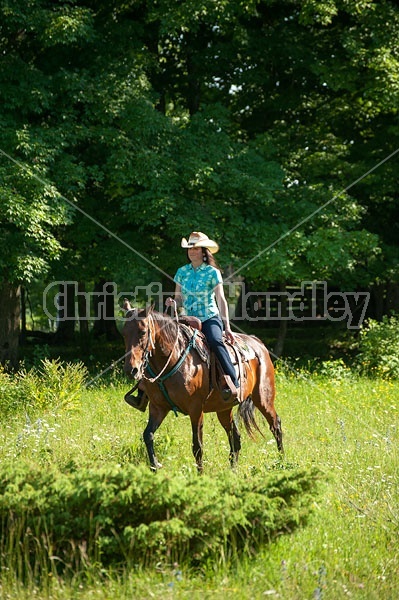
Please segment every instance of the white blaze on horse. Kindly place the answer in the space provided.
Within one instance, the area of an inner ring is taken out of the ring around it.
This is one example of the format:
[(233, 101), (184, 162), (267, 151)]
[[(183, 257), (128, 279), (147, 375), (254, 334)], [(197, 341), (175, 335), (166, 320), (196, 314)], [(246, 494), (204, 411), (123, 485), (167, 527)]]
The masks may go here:
[(236, 345), (242, 349), (235, 353), (240, 380), (240, 399), (224, 400), (214, 370), (215, 362), (207, 360), (205, 345), (202, 334), (196, 330), (180, 324), (174, 319), (151, 309), (133, 309), (125, 299), (125, 322), (123, 330), (126, 354), (124, 368), (126, 374), (137, 381), (149, 400), (149, 420), (143, 434), (152, 470), (162, 467), (154, 453), (154, 433), (171, 410), (190, 417), (192, 428), (192, 448), (199, 473), (203, 471), (203, 429), (204, 413), (215, 412), (228, 437), (230, 448), (230, 464), (236, 464), (241, 446), (240, 435), (233, 417), (233, 408), (238, 404), (239, 414), (251, 438), (255, 430), (259, 430), (254, 417), (255, 406), (265, 418), (276, 441), (279, 452), (283, 452), (281, 421), (274, 408), (275, 392), (274, 369), (267, 348), (256, 336), (238, 335)]

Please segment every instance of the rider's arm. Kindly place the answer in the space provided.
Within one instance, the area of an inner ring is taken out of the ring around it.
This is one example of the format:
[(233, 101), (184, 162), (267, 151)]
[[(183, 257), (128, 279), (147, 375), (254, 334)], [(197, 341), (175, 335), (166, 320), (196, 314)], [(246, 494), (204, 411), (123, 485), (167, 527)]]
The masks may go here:
[(165, 302), (165, 303), (167, 307), (171, 306), (175, 301), (178, 308), (182, 306), (182, 300), (181, 285), (177, 283), (176, 283), (174, 295), (174, 298), (168, 297)]
[(220, 282), (214, 289), (215, 295), (220, 313), (220, 315), (224, 323), (224, 327), (226, 336), (229, 342), (234, 343), (235, 340), (234, 335), (231, 329), (229, 319), (228, 307), (224, 292), (223, 286)]

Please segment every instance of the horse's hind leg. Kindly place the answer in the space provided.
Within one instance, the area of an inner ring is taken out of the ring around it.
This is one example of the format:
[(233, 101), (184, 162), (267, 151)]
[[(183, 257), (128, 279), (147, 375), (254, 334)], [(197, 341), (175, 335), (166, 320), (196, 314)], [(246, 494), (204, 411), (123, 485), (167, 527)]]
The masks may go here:
[(253, 390), (252, 397), (254, 404), (266, 419), (277, 444), (278, 450), (282, 455), (284, 451), (283, 444), (283, 435), (280, 418), (277, 413), (274, 406), (275, 390), (274, 378), (273, 374), (264, 373), (259, 385)]
[(252, 398), (255, 405), (263, 415), (266, 419), (269, 425), (271, 431), (276, 441), (277, 445), (278, 451), (283, 454), (284, 453), (283, 442), (283, 435), (280, 418), (275, 410), (273, 402), (270, 402), (270, 399), (266, 399), (266, 402), (261, 400), (262, 399), (257, 399), (258, 394), (254, 392)]
[(192, 432), (192, 451), (196, 462), (198, 473), (202, 474), (203, 470), (203, 421), (204, 417), (202, 412), (197, 418), (191, 418)]
[(273, 425), (270, 425), (270, 429), (276, 440), (278, 451), (282, 454), (284, 453), (283, 440), (283, 436), (281, 424), (281, 420), (277, 413), (275, 413), (275, 420), (273, 421)]
[(225, 430), (227, 434), (229, 442), (230, 450), (229, 458), (231, 467), (234, 467), (238, 463), (239, 453), (241, 449), (241, 443), (240, 434), (233, 418), (233, 410), (227, 411), (219, 412), (217, 414), (218, 419), (222, 426)]

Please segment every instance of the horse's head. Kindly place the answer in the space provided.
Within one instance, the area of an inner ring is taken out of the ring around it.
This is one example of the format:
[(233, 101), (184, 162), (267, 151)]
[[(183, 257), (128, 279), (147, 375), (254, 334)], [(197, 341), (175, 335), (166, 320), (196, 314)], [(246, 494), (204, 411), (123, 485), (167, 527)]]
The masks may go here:
[(129, 301), (125, 299), (123, 307), (125, 311), (125, 322), (122, 333), (124, 338), (125, 346), (125, 357), (124, 370), (128, 377), (136, 379), (141, 379), (149, 354), (153, 350), (154, 338), (154, 324), (151, 315), (151, 308), (139, 310), (131, 307)]

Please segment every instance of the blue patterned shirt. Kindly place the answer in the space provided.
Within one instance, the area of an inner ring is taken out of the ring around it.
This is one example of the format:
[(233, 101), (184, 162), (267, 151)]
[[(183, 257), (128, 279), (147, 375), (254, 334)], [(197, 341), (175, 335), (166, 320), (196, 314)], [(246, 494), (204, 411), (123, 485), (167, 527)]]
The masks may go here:
[(214, 290), (217, 285), (223, 282), (221, 272), (213, 266), (204, 263), (194, 269), (191, 263), (178, 269), (175, 276), (174, 281), (181, 286), (181, 290), (183, 302), (183, 308), (186, 315), (198, 317), (202, 322), (219, 314)]

